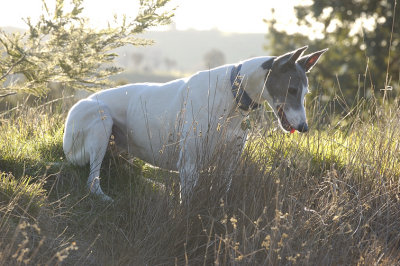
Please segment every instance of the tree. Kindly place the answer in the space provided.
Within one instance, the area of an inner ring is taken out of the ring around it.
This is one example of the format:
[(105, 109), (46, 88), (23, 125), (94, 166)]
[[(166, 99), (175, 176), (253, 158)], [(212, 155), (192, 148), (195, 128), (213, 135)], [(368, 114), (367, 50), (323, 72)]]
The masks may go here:
[(221, 51), (217, 49), (211, 49), (211, 50), (207, 52), (204, 56), (205, 67), (210, 68), (212, 68), (225, 64), (226, 61), (225, 56), (222, 51)]
[(310, 50), (316, 50), (329, 47), (329, 51), (324, 56), (323, 63), (317, 65), (313, 75), (318, 80), (312, 84), (324, 84), (324, 94), (330, 93), (333, 97), (342, 94), (343, 105), (351, 104), (356, 95), (368, 97), (380, 93), (385, 97), (388, 90), (392, 88), (399, 89), (400, 63), (400, 12), (395, 0), (390, 1), (366, 0), (326, 0), (318, 1), (314, 0), (307, 5), (295, 5), (295, 12), (297, 20), (298, 33), (290, 34), (283, 29), (279, 29), (279, 23), (274, 16), (266, 21), (269, 29), (268, 37), (269, 43), (267, 48), (278, 54), (309, 43)]
[[(49, 82), (56, 82), (75, 88), (82, 88), (94, 90), (101, 88), (109, 84), (108, 77), (118, 73), (123, 69), (111, 65), (117, 56), (114, 49), (127, 45), (146, 45), (152, 42), (135, 36), (152, 26), (171, 23), (172, 11), (161, 11), (170, 0), (141, 0), (139, 13), (134, 21), (128, 21), (125, 16), (119, 22), (116, 17), (113, 24), (104, 29), (97, 30), (89, 27), (87, 18), (82, 17), (82, 6), (83, 0), (72, 0), (72, 7), (71, 11), (66, 11), (64, 6), (65, 0), (56, 0), (55, 11), (50, 11), (43, 0), (43, 14), (34, 26), (29, 19), (25, 19), (29, 29), (25, 34), (16, 33), (10, 34), (0, 32), (0, 89), (5, 95), (20, 90), (35, 94), (43, 94), (47, 92)], [(4, 87), (4, 83), (9, 75), (23, 76), (23, 82)]]
[(136, 52), (132, 54), (131, 57), (134, 64), (134, 67), (138, 69), (139, 69), (144, 59), (144, 54)]
[(165, 65), (168, 72), (171, 72), (177, 65), (177, 64), (176, 60), (171, 59), (167, 57), (165, 57), (164, 60), (164, 65)]

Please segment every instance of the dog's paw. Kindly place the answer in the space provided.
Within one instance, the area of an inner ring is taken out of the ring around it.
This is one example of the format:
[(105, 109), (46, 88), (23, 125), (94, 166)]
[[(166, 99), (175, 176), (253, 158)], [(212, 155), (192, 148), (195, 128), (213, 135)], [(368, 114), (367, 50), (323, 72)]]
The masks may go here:
[(100, 195), (98, 195), (101, 199), (103, 201), (109, 203), (113, 203), (114, 201), (112, 198), (104, 194)]

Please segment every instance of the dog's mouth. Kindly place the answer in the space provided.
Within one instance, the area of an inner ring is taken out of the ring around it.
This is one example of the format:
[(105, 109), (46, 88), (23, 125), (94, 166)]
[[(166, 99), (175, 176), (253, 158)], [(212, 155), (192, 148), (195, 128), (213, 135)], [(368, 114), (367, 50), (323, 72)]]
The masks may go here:
[(286, 115), (285, 114), (283, 109), (284, 109), (282, 105), (278, 105), (277, 108), (278, 117), (280, 121), (281, 125), (283, 129), (289, 132), (294, 132), (295, 128), (291, 126), (291, 125), (287, 119)]

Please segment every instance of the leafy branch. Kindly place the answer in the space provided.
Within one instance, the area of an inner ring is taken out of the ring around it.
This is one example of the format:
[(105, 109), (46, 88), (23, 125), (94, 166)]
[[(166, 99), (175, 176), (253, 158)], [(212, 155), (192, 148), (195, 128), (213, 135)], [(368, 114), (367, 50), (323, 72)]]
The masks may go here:
[[(128, 45), (150, 45), (151, 41), (135, 37), (152, 26), (170, 24), (174, 9), (166, 11), (166, 6), (170, 0), (141, 0), (138, 14), (134, 20), (129, 22), (125, 15), (120, 22), (115, 19), (113, 26), (109, 24), (107, 28), (99, 29), (94, 29), (88, 26), (88, 19), (82, 16), (83, 7), (82, 6), (83, 0), (72, 0), (72, 8), (68, 12), (64, 6), (65, 0), (56, 0), (55, 10), (51, 11), (43, 0), (43, 13), (36, 24), (33, 24), (29, 18), (25, 20), (29, 30), (22, 34), (17, 33), (9, 34), (0, 31), (0, 87), (0, 91), (5, 91), (9, 93), (22, 90), (32, 94), (41, 95), (46, 94), (49, 90), (49, 82), (56, 82), (72, 88), (96, 90), (110, 84), (109, 77), (122, 71), (122, 69), (113, 65), (116, 56), (115, 49)], [(18, 82), (5, 86), (6, 81), (10, 76), (17, 77)]]

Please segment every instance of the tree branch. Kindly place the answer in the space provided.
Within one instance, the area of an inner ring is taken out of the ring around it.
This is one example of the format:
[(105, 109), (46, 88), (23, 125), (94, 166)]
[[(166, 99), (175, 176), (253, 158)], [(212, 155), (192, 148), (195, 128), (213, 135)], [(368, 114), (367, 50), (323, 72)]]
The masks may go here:
[(21, 63), (25, 58), (26, 55), (24, 54), (21, 58), (10, 67), (5, 74), (0, 77), (0, 80), (2, 80), (9, 75), (11, 71), (12, 71), (14, 67)]

